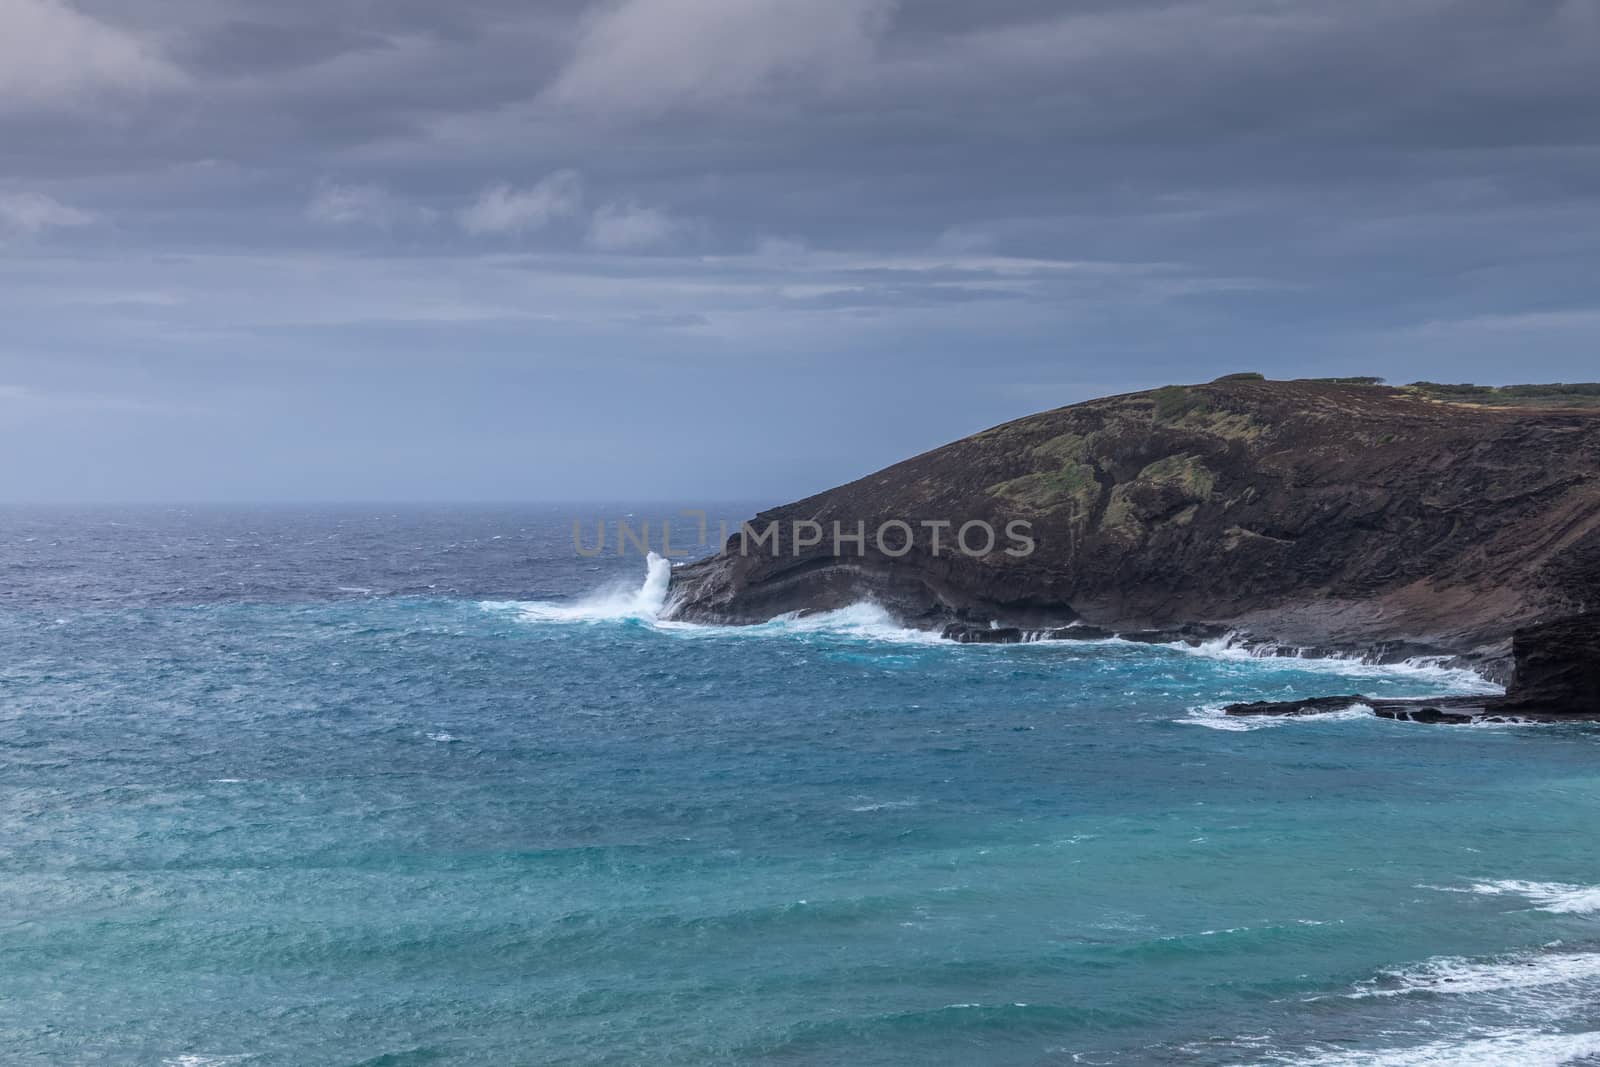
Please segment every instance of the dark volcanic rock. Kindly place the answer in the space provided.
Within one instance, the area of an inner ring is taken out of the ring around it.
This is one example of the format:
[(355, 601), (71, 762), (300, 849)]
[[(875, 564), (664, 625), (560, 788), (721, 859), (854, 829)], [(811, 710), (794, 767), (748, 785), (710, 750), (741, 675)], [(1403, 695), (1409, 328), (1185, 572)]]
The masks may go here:
[(1377, 716), (1407, 721), (1431, 723), (1600, 721), (1600, 613), (1589, 613), (1519, 630), (1513, 640), (1515, 657), (1511, 682), (1505, 697), (1471, 696), (1400, 699), (1374, 699), (1356, 695), (1319, 697), (1296, 701), (1240, 703), (1225, 707), (1228, 715), (1304, 715), (1362, 704), (1370, 706)]
[(947, 624), (940, 633), (943, 638), (961, 643), (1019, 643), (1043, 641), (1093, 641), (1117, 638), (1140, 643), (1163, 644), (1185, 643), (1193, 647), (1227, 634), (1226, 628), (1192, 625), (1164, 630), (1149, 630), (1120, 633), (1099, 627), (1082, 624), (1041, 629), (1029, 629), (1013, 626), (981, 625), (961, 622)]
[(1474, 698), (1433, 698), (1426, 700), (1408, 700), (1378, 701), (1372, 703), (1374, 713), (1380, 717), (1422, 723), (1463, 725), (1488, 718), (1504, 721), (1501, 717), (1493, 714), (1492, 699)]
[(1104, 640), (1117, 636), (1113, 631), (1086, 624), (1078, 624), (1067, 627), (1058, 627), (1038, 632), (1042, 635), (1039, 639), (1052, 640), (1066, 640), (1089, 641)]
[[(758, 533), (777, 523), (780, 547), (743, 545), (737, 533), (720, 554), (674, 571), (669, 615), (705, 622), (753, 623), (787, 612), (875, 600), (907, 624), (987, 641), (990, 624), (1017, 630), (1017, 641), (1074, 623), (1145, 640), (1174, 640), (1231, 630), (1259, 649), (1272, 644), (1391, 658), (1421, 654), (1451, 656), (1493, 676), (1505, 677), (1512, 631), (1600, 610), (1600, 410), (1475, 407), (1377, 385), (1231, 380), (1100, 399), (1007, 423), (751, 520)], [(1557, 631), (1531, 638), (1549, 657), (1525, 649), (1526, 669), (1558, 680), (1562, 692), (1593, 683)], [(998, 540), (971, 537), (972, 556), (955, 548), (956, 533), (968, 522), (988, 523)], [(908, 524), (915, 534), (908, 552), (894, 531), (883, 544), (873, 534), (892, 519)], [(1006, 536), (1011, 522), (1025, 523), (1034, 551)], [(834, 524), (845, 536), (864, 530), (865, 544), (833, 541)], [(936, 550), (927, 523), (946, 523)]]
[(1234, 716), (1306, 716), (1364, 706), (1380, 717), (1427, 723), (1470, 723), (1494, 714), (1500, 698), (1486, 697), (1457, 697), (1379, 700), (1355, 694), (1286, 701), (1267, 701), (1233, 704), (1225, 707), (1225, 713)]
[(1196, 647), (1210, 640), (1214, 640), (1226, 636), (1230, 628), (1223, 626), (1196, 624), (1187, 624), (1173, 628), (1120, 632), (1116, 636), (1128, 641), (1151, 644), (1172, 644), (1181, 643)]
[(1600, 717), (1600, 612), (1592, 612), (1518, 630), (1513, 636), (1514, 676), (1504, 705), (1507, 710), (1526, 712), (1582, 714)]
[(942, 633), (943, 638), (961, 643), (1020, 643), (1026, 639), (1025, 632), (1018, 627), (994, 627), (957, 623), (946, 625)]
[(1280, 716), (1311, 715), (1347, 709), (1356, 705), (1370, 704), (1368, 698), (1355, 694), (1339, 696), (1330, 696), (1283, 702), (1267, 701), (1227, 705), (1225, 709), (1226, 714), (1240, 716)]

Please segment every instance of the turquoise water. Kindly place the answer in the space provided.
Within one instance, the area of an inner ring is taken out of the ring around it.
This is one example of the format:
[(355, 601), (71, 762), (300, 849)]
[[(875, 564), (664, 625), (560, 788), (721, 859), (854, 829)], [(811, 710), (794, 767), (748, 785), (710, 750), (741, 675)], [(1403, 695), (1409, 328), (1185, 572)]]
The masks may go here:
[(1351, 691), (1400, 696), (1483, 686), (1467, 675), (1107, 643), (960, 647), (900, 631), (871, 607), (737, 631), (657, 623), (642, 559), (579, 561), (551, 512), (42, 514), (6, 517), (0, 634), (0, 1060), (8, 1064), (1547, 1064), (1600, 1062), (1600, 778), (1594, 727), (1439, 728), (1349, 714), (1241, 723), (1208, 711), (1224, 701)]

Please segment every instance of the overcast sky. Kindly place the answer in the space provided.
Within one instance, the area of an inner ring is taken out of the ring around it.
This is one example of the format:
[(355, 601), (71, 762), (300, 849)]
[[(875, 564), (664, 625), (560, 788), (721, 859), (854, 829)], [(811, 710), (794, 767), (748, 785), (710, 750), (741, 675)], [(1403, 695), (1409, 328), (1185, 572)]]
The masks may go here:
[(792, 499), (1005, 419), (1093, 396), (1236, 371), (1492, 382), (1600, 379), (1600, 4), (1593, 0), (710, 0), (0, 0), (0, 499), (659, 499)]

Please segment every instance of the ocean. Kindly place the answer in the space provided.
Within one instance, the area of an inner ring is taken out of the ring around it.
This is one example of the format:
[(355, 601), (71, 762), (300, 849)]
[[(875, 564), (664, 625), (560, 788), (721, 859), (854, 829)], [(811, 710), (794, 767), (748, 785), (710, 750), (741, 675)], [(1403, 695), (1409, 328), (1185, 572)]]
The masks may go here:
[(1006, 1065), (1543, 1065), (1600, 1063), (1600, 729), (1592, 725), (1437, 727), (1377, 720), (1356, 710), (1301, 719), (1227, 720), (1221, 703), (1347, 692), (1400, 696), (1493, 689), (1474, 676), (1427, 666), (1251, 658), (1217, 645), (1195, 649), (1108, 642), (959, 646), (900, 628), (872, 605), (742, 629), (660, 622), (666, 564), (574, 552), (570, 521), (650, 514), (617, 506), (17, 509), (0, 512), (0, 1063), (38, 1064), (307, 1065), (517, 1064)]

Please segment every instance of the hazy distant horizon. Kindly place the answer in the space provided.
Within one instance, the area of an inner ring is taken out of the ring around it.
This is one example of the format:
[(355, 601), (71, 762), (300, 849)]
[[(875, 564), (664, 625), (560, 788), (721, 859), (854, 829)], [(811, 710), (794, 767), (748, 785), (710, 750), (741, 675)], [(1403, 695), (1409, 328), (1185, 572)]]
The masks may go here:
[[(909, 444), (896, 453), (893, 442), (883, 442), (881, 459), (869, 466), (851, 465), (855, 457), (839, 457), (830, 467), (838, 472), (829, 480), (827, 469), (807, 482), (765, 493), (749, 490), (736, 493), (717, 483), (715, 466), (707, 468), (703, 484), (696, 481), (696, 471), (682, 474), (682, 491), (666, 494), (660, 487), (636, 491), (511, 496), (481, 495), (363, 495), (359, 492), (331, 492), (325, 495), (227, 495), (224, 491), (210, 496), (175, 497), (39, 495), (0, 498), (0, 511), (8, 506), (65, 508), (82, 507), (172, 508), (239, 507), (427, 507), (431, 506), (496, 507), (600, 507), (605, 505), (703, 507), (741, 504), (768, 507), (794, 502), (871, 474), (906, 459), (1001, 424), (1052, 408), (1020, 410), (999, 420), (953, 432), (935, 441)], [(1199, 380), (1159, 382), (1085, 396), (1083, 401), (1172, 384), (1202, 384)], [(1478, 379), (1471, 384), (1486, 385), (1528, 384), (1532, 379), (1511, 377), (1501, 380)], [(1401, 385), (1410, 383), (1386, 379), (1384, 384)], [(1351, 376), (1381, 376), (1352, 372)]]

